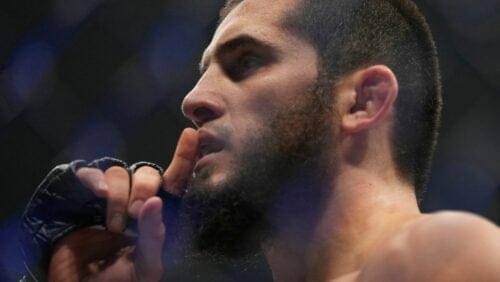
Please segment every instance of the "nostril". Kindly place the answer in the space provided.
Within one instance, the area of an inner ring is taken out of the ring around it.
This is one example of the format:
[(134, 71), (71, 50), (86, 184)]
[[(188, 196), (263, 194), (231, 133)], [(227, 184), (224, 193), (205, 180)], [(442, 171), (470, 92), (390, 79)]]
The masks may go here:
[(215, 120), (223, 115), (225, 111), (225, 107), (223, 103), (219, 100), (219, 97), (213, 94), (209, 95), (213, 92), (201, 91), (191, 92), (191, 93), (187, 95), (183, 102), (182, 107), (183, 112), (185, 116), (193, 122), (197, 127), (201, 127), (204, 123)]
[(196, 122), (201, 124), (207, 122), (216, 118), (217, 117), (215, 112), (212, 110), (206, 107), (198, 107), (200, 108), (196, 108), (193, 112), (193, 115), (196, 121)]

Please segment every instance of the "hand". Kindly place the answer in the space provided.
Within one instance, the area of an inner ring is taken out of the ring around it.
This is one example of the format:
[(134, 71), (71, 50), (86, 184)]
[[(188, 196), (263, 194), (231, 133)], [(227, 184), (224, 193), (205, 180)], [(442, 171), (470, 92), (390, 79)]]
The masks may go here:
[[(162, 177), (157, 170), (146, 166), (140, 168), (133, 174), (131, 182), (127, 171), (123, 168), (114, 166), (104, 171), (94, 168), (80, 168), (76, 174), (83, 185), (92, 191), (96, 196), (105, 198), (107, 202), (106, 221), (107, 230), (84, 229), (73, 232), (59, 241), (54, 250), (49, 267), (49, 281), (79, 281), (83, 280), (98, 281), (159, 281), (163, 275), (162, 252), (165, 233), (165, 228), (162, 218), (162, 200), (155, 196), (160, 188), (163, 179), (163, 187), (170, 193), (181, 196), (187, 180), (192, 172), (198, 149), (198, 141), (197, 132), (193, 129), (185, 129), (181, 136), (171, 163)], [(129, 241), (123, 233), (129, 217), (137, 220), (139, 234), (135, 244)]]

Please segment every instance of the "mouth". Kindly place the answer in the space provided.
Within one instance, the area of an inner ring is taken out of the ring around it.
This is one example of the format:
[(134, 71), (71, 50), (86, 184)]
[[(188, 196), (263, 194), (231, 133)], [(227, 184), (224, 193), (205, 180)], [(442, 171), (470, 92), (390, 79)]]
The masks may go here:
[(215, 153), (220, 151), (222, 149), (220, 149), (212, 144), (202, 144), (204, 145), (200, 145), (199, 153), (198, 155), (198, 159), (200, 159), (210, 154)]
[(197, 171), (209, 161), (210, 157), (224, 149), (224, 142), (220, 139), (218, 139), (215, 135), (204, 129), (200, 129), (198, 132), (199, 140), (199, 151), (196, 162), (195, 167), (195, 172)]

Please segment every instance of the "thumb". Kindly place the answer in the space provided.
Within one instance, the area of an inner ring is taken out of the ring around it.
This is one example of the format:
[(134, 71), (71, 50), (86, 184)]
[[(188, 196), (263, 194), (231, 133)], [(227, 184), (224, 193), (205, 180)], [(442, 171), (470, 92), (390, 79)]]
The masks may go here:
[(140, 211), (138, 219), (138, 227), (139, 235), (137, 247), (136, 268), (137, 277), (139, 281), (159, 281), (163, 274), (162, 253), (165, 236), (165, 227), (162, 220), (162, 202), (160, 198), (156, 197), (152, 197), (146, 201)]

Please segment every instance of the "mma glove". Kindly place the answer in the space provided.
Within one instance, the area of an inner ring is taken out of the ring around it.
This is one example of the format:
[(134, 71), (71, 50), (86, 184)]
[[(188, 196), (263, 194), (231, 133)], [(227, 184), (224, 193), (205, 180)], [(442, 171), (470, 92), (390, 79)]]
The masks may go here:
[[(103, 171), (113, 166), (119, 166), (127, 169), (131, 175), (139, 168), (143, 166), (149, 166), (158, 170), (161, 176), (163, 173), (162, 168), (155, 164), (146, 162), (140, 162), (128, 167), (126, 163), (120, 160), (106, 157), (88, 163), (82, 160), (75, 161), (55, 167), (37, 188), (22, 215), (20, 227), (20, 237), (21, 249), (24, 259), (24, 263), (27, 273), (20, 281), (46, 281), (52, 251), (58, 240), (75, 230), (87, 227), (93, 227), (105, 229), (106, 200), (98, 197), (89, 189), (83, 186), (76, 175), (76, 171), (83, 167), (99, 168)], [(158, 196), (164, 201), (169, 201), (170, 210), (163, 209), (164, 219), (173, 218), (172, 208), (177, 208), (178, 199), (159, 188)], [(126, 229), (134, 233), (136, 227), (129, 224)]]

